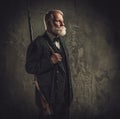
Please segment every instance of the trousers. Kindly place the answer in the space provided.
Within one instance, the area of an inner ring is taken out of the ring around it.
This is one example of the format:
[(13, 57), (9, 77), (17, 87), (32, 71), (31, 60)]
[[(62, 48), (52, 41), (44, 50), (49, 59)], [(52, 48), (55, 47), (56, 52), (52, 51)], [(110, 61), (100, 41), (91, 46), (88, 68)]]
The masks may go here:
[(40, 111), (39, 118), (40, 119), (70, 119), (70, 112), (68, 107), (63, 106), (59, 112), (55, 112), (54, 114), (50, 115), (44, 115), (42, 111)]

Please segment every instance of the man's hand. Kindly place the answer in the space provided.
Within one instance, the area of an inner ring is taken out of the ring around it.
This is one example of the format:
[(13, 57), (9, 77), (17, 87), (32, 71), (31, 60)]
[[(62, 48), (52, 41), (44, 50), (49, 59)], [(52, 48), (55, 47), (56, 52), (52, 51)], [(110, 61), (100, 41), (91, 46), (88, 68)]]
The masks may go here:
[(58, 53), (54, 53), (53, 56), (52, 54), (50, 58), (52, 63), (55, 64), (59, 62), (60, 61), (62, 61), (62, 56)]

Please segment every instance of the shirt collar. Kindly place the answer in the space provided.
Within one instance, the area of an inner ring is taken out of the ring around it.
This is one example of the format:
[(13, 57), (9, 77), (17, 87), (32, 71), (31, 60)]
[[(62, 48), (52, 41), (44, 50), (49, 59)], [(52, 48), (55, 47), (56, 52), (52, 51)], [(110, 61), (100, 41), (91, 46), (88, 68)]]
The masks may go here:
[(48, 36), (53, 43), (55, 36), (47, 31), (48, 32), (46, 32)]
[[(54, 39), (57, 37), (55, 36), (49, 32), (48, 31), (46, 32), (51, 41), (54, 42)], [(59, 38), (60, 38), (60, 37), (59, 36)]]

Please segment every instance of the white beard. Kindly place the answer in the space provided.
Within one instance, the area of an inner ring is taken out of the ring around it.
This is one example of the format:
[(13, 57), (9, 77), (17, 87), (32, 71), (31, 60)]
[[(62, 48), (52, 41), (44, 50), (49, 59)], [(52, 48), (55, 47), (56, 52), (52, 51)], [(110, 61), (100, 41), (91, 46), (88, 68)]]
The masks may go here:
[(60, 36), (65, 36), (66, 34), (66, 27), (64, 26), (59, 27), (61, 28), (56, 28), (53, 23), (54, 22), (51, 22), (52, 28), (52, 32)]

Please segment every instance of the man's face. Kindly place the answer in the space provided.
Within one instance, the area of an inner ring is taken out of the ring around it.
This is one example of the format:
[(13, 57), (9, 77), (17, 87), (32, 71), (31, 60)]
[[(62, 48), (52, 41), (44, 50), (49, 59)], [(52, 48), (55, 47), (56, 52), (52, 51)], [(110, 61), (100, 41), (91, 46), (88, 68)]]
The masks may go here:
[(51, 23), (51, 32), (56, 35), (63, 36), (66, 34), (66, 29), (64, 25), (65, 25), (64, 22), (63, 16), (59, 13), (55, 13), (54, 16), (54, 18), (50, 21)]

